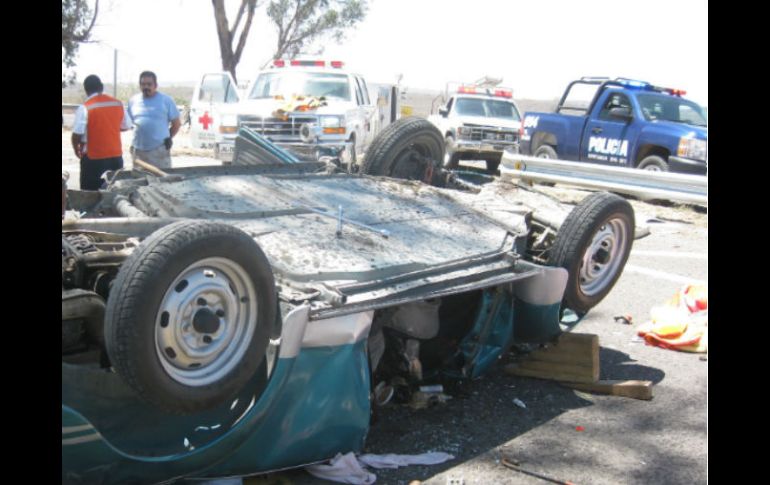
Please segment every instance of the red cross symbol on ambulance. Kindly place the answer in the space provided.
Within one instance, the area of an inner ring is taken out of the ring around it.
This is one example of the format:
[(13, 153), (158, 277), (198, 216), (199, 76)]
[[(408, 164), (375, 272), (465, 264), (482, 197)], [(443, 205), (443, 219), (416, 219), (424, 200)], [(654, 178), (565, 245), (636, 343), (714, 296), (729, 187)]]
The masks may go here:
[(210, 117), (207, 111), (205, 111), (203, 116), (199, 117), (198, 120), (203, 126), (204, 130), (208, 130), (208, 125), (212, 123), (214, 119)]

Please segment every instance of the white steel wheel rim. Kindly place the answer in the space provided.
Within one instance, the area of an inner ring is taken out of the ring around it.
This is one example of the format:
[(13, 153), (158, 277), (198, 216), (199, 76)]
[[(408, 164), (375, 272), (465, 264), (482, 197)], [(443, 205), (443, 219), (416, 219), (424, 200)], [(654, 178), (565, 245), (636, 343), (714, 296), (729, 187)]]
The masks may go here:
[(239, 365), (251, 342), (257, 325), (257, 294), (253, 282), (242, 266), (226, 258), (214, 257), (197, 261), (182, 271), (174, 280), (166, 291), (157, 313), (155, 321), (155, 335), (156, 353), (165, 372), (174, 380), (185, 385), (195, 387), (204, 386), (220, 380)]
[(662, 172), (662, 168), (655, 164), (651, 164), (644, 167), (644, 170)]
[(583, 256), (579, 273), (579, 282), (581, 291), (586, 295), (591, 296), (598, 294), (612, 281), (620, 266), (624, 249), (628, 243), (629, 234), (626, 225), (622, 219), (616, 218), (609, 220), (599, 227)]

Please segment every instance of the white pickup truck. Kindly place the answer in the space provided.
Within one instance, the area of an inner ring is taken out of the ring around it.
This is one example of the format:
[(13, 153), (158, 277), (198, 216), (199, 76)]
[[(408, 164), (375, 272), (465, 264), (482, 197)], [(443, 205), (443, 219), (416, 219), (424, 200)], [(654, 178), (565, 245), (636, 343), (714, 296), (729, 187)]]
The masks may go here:
[(508, 88), (459, 85), (455, 92), (451, 92), (449, 83), (444, 96), (449, 98), (444, 106), (439, 109), (437, 114), (431, 114), (428, 118), (441, 132), (445, 138), (445, 154), (444, 167), (452, 169), (458, 168), (460, 160), (485, 160), (489, 171), (493, 172), (497, 170), (504, 150), (518, 151), (521, 117), (520, 112), (512, 98), (512, 91)]
[(271, 67), (261, 71), (244, 92), (238, 89), (229, 73), (205, 73), (194, 92), (191, 107), (191, 139), (194, 147), (214, 149), (215, 157), (225, 162), (232, 161), (235, 140), (239, 125), (249, 127), (302, 159), (317, 159), (322, 156), (338, 157), (352, 168), (360, 161), (365, 150), (380, 130), (398, 118), (398, 88), (394, 85), (368, 85), (362, 76), (343, 70), (343, 62), (316, 60), (280, 60), (274, 60)]

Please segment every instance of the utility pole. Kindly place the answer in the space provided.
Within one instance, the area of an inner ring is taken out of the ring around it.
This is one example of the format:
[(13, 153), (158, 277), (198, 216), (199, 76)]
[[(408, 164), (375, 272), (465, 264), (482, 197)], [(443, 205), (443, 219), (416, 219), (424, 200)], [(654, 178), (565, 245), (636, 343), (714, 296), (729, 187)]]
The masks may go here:
[(117, 99), (117, 65), (118, 53), (117, 48), (114, 48), (114, 61), (113, 66), (114, 64), (113, 75), (113, 97)]

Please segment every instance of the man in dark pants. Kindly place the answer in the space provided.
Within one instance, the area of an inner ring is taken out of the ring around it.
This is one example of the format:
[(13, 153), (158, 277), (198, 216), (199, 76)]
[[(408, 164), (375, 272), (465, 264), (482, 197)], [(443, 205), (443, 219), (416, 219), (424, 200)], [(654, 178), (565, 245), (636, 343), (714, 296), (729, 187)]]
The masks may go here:
[(123, 167), (122, 148), (120, 132), (130, 129), (131, 125), (122, 102), (110, 96), (102, 94), (103, 84), (97, 75), (90, 75), (84, 79), (83, 86), (88, 97), (83, 105), (79, 106), (76, 112), (71, 142), (75, 153), (80, 159), (80, 190), (98, 190), (102, 184), (101, 175), (108, 170), (117, 170)]

